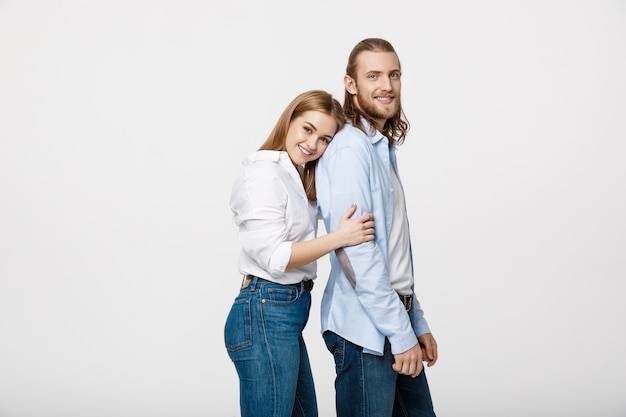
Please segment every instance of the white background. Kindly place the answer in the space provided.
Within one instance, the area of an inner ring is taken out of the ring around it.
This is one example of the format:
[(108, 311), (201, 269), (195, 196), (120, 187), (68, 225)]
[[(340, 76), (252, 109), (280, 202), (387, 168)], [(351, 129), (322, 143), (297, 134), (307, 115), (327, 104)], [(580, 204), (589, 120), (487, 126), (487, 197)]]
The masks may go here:
[[(158, 1), (0, 0), (0, 417), (105, 417), (238, 416), (238, 377), (223, 347), (223, 324), (240, 282), (236, 264), (239, 246), (228, 205), (229, 192), (242, 158), (262, 144), (287, 102), (305, 89), (324, 88), (343, 100), (342, 78), (349, 52), (356, 42), (370, 36), (387, 38), (395, 46), (403, 66), (403, 106), (413, 128), (399, 154), (400, 170), (407, 193), (419, 296), (440, 347), (440, 361), (427, 371), (439, 417), (625, 417), (626, 287), (626, 1), (327, 1)], [(326, 259), (321, 260), (311, 319), (306, 331), (322, 416), (334, 416), (333, 364), (319, 333), (318, 307), (328, 268)]]

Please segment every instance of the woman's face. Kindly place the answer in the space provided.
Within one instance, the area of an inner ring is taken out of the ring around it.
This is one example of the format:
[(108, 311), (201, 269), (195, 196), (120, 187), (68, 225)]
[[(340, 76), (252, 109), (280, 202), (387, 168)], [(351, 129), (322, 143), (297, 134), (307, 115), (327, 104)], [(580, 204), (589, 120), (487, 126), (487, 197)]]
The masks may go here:
[(333, 117), (322, 112), (316, 111), (307, 111), (291, 121), (289, 127), (285, 144), (286, 150), (290, 158), (295, 165), (301, 165), (319, 158), (326, 149), (336, 132), (336, 122)]

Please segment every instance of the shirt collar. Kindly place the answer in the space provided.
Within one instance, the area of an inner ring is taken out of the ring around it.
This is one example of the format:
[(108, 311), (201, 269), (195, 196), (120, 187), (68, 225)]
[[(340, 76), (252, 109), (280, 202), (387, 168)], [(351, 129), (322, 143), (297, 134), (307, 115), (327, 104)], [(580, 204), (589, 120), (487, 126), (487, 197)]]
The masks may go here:
[[(388, 143), (389, 139), (385, 136), (379, 131), (370, 124), (365, 118), (361, 117), (361, 122), (366, 132), (373, 132), (372, 134), (368, 133), (367, 136), (370, 141), (373, 145), (383, 140), (384, 140)], [(396, 144), (396, 141), (393, 141), (392, 148), (395, 148)]]
[(286, 151), (261, 150), (254, 152), (243, 159), (242, 163), (244, 166), (248, 166), (256, 162), (262, 161), (273, 162), (278, 164), (286, 170), (296, 183), (303, 184), (297, 169), (294, 165)]

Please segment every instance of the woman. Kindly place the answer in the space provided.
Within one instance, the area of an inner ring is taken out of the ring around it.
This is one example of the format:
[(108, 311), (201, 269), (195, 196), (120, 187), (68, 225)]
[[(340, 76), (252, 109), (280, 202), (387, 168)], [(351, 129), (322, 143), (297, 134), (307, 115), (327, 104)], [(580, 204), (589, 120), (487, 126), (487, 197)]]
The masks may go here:
[(328, 92), (313, 90), (297, 96), (283, 112), (265, 143), (243, 161), (244, 168), (234, 183), (230, 201), (242, 248), (238, 267), (244, 278), (239, 294), (235, 299), (225, 325), (225, 345), (239, 375), (241, 416), (269, 417), (318, 416), (314, 385), (306, 347), (302, 334), (309, 315), (313, 282), (316, 276), (316, 260), (337, 248), (373, 240), (374, 232), (371, 213), (351, 220), (356, 207), (349, 207), (340, 220), (336, 232), (316, 238), (317, 222), (315, 183), (315, 165), (335, 134), (344, 125), (344, 116), (340, 105)]

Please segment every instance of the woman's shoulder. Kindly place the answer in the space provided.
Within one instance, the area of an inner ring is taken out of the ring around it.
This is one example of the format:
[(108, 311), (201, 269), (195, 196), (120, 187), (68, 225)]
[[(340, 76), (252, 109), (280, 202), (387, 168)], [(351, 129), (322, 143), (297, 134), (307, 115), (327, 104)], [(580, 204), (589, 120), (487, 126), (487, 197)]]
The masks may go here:
[(248, 166), (256, 164), (271, 163), (277, 163), (280, 161), (282, 152), (281, 151), (265, 150), (258, 150), (247, 155), (242, 161), (243, 166)]
[(250, 154), (242, 161), (243, 167), (241, 175), (247, 182), (251, 181), (255, 182), (272, 178), (281, 178), (285, 176), (285, 158), (289, 159), (287, 153), (282, 151), (274, 151), (262, 150)]
[(265, 171), (267, 170), (276, 169), (280, 162), (286, 152), (266, 150), (259, 150), (261, 151), (256, 151), (248, 155), (243, 159), (242, 163), (246, 171), (247, 170), (261, 170)]

